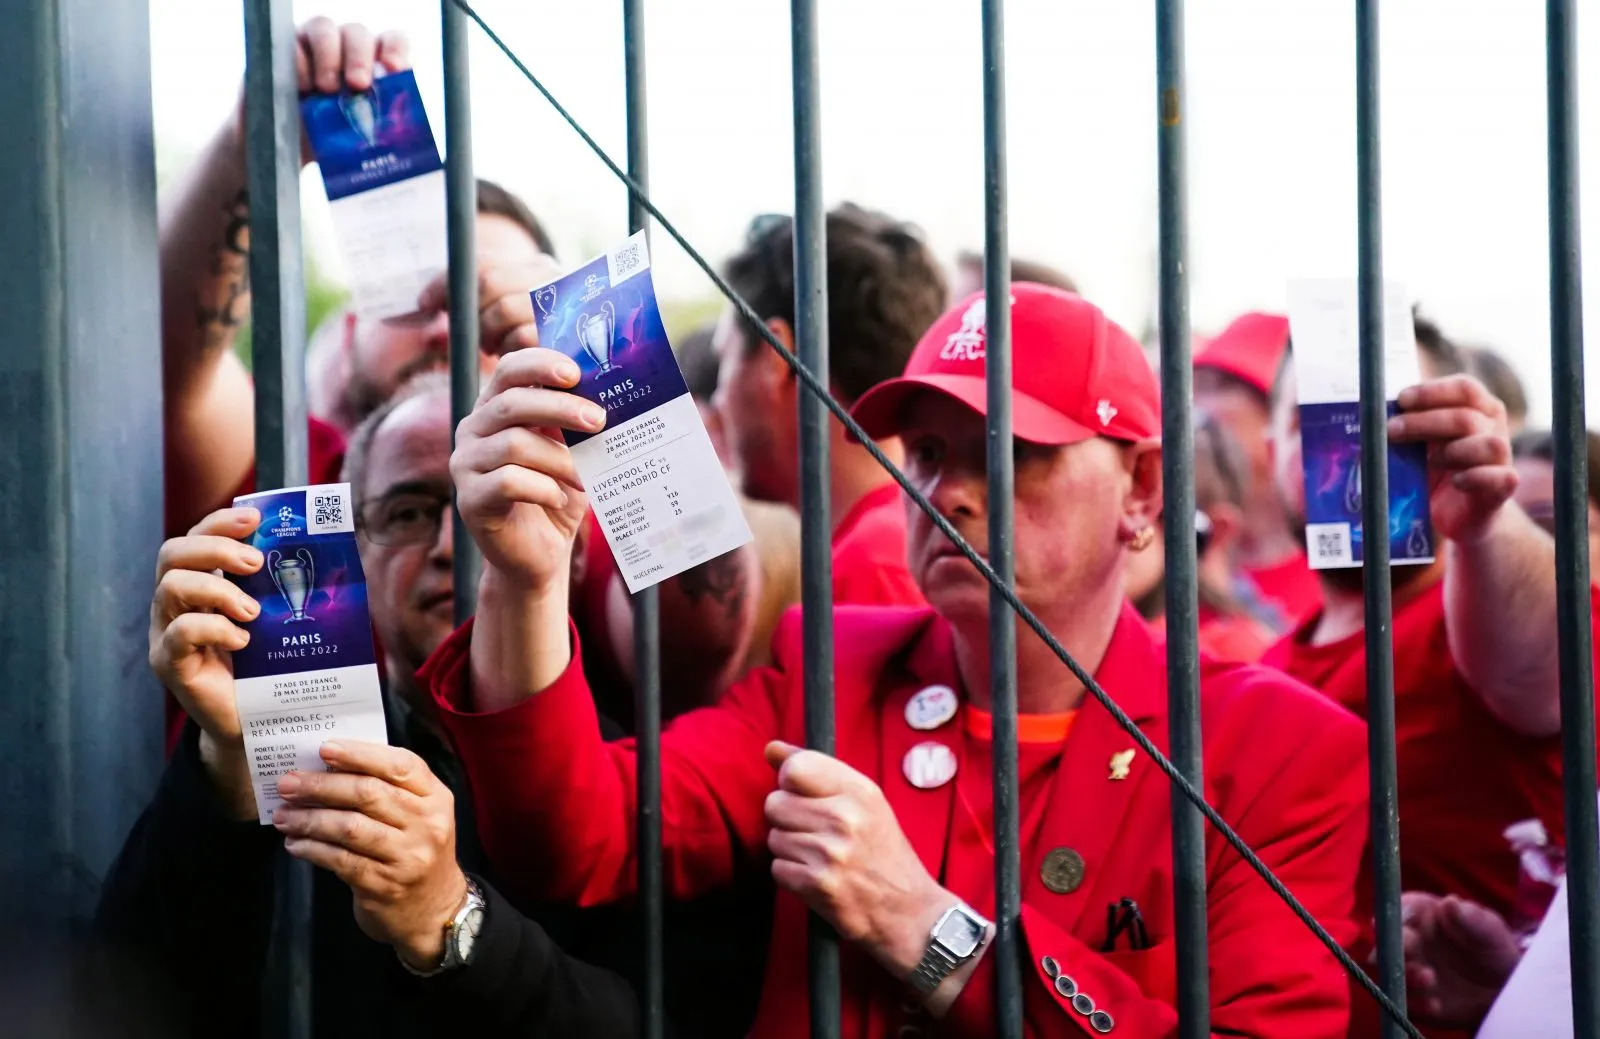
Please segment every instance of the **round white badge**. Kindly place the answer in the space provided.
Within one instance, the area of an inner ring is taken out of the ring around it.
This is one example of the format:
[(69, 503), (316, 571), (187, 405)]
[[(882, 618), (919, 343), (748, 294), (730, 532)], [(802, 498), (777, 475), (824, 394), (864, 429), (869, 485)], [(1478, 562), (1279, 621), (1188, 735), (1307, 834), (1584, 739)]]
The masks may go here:
[(907, 703), (905, 710), (906, 721), (914, 730), (929, 731), (944, 725), (955, 717), (959, 708), (959, 703), (953, 688), (943, 685), (931, 685), (916, 693)]
[(935, 789), (950, 781), (957, 772), (957, 760), (953, 751), (945, 744), (929, 741), (918, 744), (908, 751), (903, 760), (903, 772), (907, 780), (915, 787), (925, 790)]

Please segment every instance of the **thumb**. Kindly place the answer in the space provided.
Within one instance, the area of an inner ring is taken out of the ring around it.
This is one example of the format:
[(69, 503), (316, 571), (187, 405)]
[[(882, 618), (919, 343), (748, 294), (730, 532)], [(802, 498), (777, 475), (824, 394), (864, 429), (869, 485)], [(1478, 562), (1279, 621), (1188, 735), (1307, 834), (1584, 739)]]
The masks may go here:
[(1482, 949), (1497, 949), (1509, 936), (1509, 926), (1497, 913), (1472, 901), (1454, 896), (1447, 896), (1442, 906), (1447, 925), (1463, 944)]
[(802, 749), (796, 746), (780, 740), (773, 740), (766, 745), (764, 752), (766, 760), (771, 767), (778, 769), (791, 757)]

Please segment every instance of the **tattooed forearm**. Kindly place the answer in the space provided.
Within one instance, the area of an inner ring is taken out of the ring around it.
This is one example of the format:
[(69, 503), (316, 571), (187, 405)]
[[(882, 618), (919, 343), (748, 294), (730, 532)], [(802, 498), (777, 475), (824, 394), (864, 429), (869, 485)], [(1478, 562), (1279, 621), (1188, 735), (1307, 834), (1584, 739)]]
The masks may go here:
[(736, 549), (684, 572), (677, 579), (678, 586), (685, 599), (697, 606), (703, 598), (721, 605), (729, 618), (736, 618), (741, 614), (747, 592), (746, 570), (747, 554)]
[(224, 208), (227, 221), (219, 240), (212, 250), (209, 266), (209, 279), (200, 287), (196, 318), (207, 347), (217, 347), (229, 342), (248, 314), (249, 296), (249, 214), (247, 193), (242, 188)]

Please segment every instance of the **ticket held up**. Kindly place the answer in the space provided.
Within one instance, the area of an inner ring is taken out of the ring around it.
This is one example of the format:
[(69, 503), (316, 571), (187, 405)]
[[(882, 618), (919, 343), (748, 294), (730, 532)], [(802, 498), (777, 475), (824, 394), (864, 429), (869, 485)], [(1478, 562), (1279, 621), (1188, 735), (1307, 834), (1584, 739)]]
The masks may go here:
[(262, 552), (265, 564), (253, 575), (228, 577), (259, 603), (261, 613), (245, 626), (251, 641), (232, 655), (237, 706), (260, 822), (267, 825), (280, 802), (276, 780), (288, 771), (327, 771), (318, 753), (322, 744), (333, 737), (386, 744), (387, 730), (375, 657), (365, 581), (357, 549), (350, 484), (330, 484), (261, 492), (236, 498), (234, 505), (258, 508), (263, 520), (249, 543)]
[(564, 432), (578, 471), (630, 593), (645, 589), (749, 542), (752, 535), (666, 337), (654, 291), (647, 242), (641, 232), (611, 252), (532, 292), (541, 345), (560, 351), (577, 363), (582, 377), (573, 391), (605, 409), (608, 423), (600, 433)]
[[(1363, 563), (1360, 395), (1359, 384), (1359, 320), (1357, 285), (1353, 278), (1292, 282), (1289, 287), (1289, 315), (1297, 381), (1305, 491), (1306, 553), (1312, 569), (1353, 568)], [(1390, 561), (1395, 564), (1423, 564), (1434, 560), (1434, 534), (1431, 521), (1426, 446), (1421, 444), (1389, 444), (1388, 455)], [(1383, 288), (1384, 372), (1388, 416), (1396, 415), (1395, 395), (1421, 379), (1412, 317), (1401, 286), (1386, 282)]]
[(419, 294), (447, 265), (447, 215), (443, 166), (413, 74), (410, 70), (377, 77), (367, 91), (308, 96), (301, 101), (302, 120), (323, 177), (337, 239), (351, 279), (352, 304), (359, 318), (375, 320), (415, 315)]

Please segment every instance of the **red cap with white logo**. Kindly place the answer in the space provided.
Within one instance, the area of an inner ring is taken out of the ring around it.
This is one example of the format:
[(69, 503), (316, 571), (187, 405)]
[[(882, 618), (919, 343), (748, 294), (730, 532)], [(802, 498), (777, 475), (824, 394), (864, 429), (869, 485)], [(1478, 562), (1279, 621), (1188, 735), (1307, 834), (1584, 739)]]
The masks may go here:
[[(1159, 384), (1139, 344), (1096, 306), (1077, 295), (1042, 285), (1018, 282), (1012, 288), (1013, 429), (1015, 437), (1041, 444), (1070, 444), (1098, 436), (1129, 442), (1160, 436)], [(851, 414), (875, 440), (899, 433), (906, 403), (915, 393), (933, 390), (957, 399), (980, 414), (986, 414), (986, 299), (978, 292), (936, 320), (917, 345), (903, 377), (878, 384), (859, 399)]]

